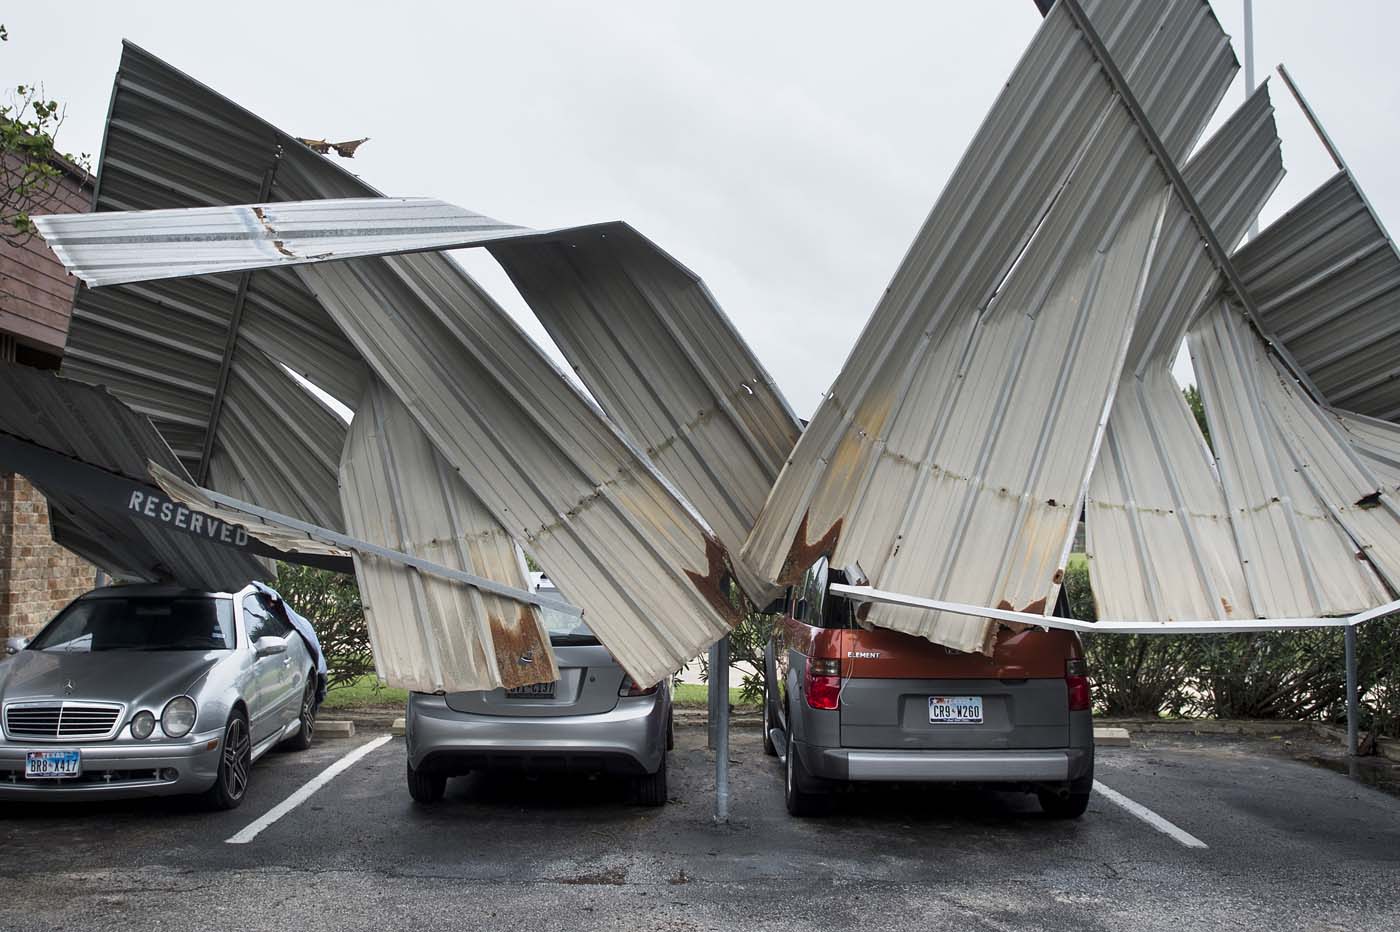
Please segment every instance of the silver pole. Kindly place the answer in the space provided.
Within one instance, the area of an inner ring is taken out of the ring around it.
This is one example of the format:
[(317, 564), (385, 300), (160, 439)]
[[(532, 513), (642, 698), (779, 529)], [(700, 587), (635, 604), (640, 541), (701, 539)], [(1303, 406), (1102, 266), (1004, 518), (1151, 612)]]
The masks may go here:
[[(1243, 0), (1245, 60), (1245, 94), (1246, 100), (1252, 94), (1256, 87), (1255, 70), (1253, 15), (1253, 9), (1252, 0)], [(1250, 226), (1248, 235), (1251, 240), (1259, 234), (1259, 223), (1256, 215)]]
[(717, 696), (717, 710), (715, 735), (716, 775), (715, 822), (727, 824), (729, 804), (729, 671), (730, 657), (728, 636), (724, 636), (712, 649), (711, 682), (713, 691)]
[(707, 664), (708, 670), (707, 693), (707, 749), (714, 751), (717, 745), (718, 711), (716, 679), (718, 666), (718, 642), (709, 648)]
[(1358, 732), (1359, 728), (1357, 670), (1357, 630), (1355, 626), (1348, 626), (1344, 633), (1346, 680), (1347, 734), (1347, 753), (1354, 758), (1358, 752)]

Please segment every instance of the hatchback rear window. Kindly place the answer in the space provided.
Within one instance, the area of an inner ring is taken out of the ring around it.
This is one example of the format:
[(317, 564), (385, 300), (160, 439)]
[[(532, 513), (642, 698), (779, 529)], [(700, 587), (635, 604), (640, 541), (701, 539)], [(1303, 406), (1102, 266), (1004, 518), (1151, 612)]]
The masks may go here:
[(226, 598), (120, 598), (86, 599), (74, 602), (50, 622), (28, 645), (31, 650), (63, 652), (217, 650), (231, 649), (235, 646), (232, 601)]
[[(599, 643), (596, 637), (580, 616), (545, 607), (539, 607), (540, 616), (553, 645), (579, 645)], [(538, 595), (562, 602), (568, 603), (560, 591), (548, 583), (544, 583), (535, 590)]]

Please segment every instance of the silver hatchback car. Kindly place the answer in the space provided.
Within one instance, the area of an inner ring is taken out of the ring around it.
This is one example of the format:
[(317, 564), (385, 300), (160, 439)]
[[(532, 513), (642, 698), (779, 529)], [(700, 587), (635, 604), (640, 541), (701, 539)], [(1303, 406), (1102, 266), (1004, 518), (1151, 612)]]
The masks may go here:
[[(542, 617), (550, 635), (560, 674), (559, 681), (516, 689), (444, 694), (410, 693), (406, 715), (407, 781), (412, 799), (425, 805), (442, 798), (448, 778), (477, 770), (507, 769), (534, 773), (567, 771), (619, 774), (631, 779), (637, 803), (662, 806), (667, 800), (667, 752), (673, 745), (672, 703), (669, 684), (636, 685), (580, 619), (543, 608)], [(538, 575), (534, 591), (562, 601), (563, 597), (546, 576)]]
[(312, 740), (319, 697), (319, 647), (313, 650), (314, 632), (299, 636), (277, 593), (250, 586), (236, 594), (199, 592), (158, 585), (120, 585), (93, 590), (68, 605), (29, 642), (10, 646), (14, 653), (0, 665), (0, 801), (104, 799), (201, 793), (214, 808), (234, 808), (245, 798), (253, 761), (279, 743), (306, 749)]

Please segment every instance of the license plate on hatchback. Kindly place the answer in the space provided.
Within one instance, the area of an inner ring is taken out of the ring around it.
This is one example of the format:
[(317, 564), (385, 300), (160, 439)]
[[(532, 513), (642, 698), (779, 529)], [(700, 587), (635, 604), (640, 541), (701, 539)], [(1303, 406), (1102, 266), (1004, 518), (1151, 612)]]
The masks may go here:
[(33, 750), (26, 753), (25, 778), (68, 778), (80, 776), (81, 767), (81, 750)]
[(533, 684), (507, 689), (505, 694), (507, 698), (518, 699), (554, 699), (556, 695), (555, 682)]
[(983, 724), (983, 705), (981, 696), (929, 696), (929, 720), (931, 724)]

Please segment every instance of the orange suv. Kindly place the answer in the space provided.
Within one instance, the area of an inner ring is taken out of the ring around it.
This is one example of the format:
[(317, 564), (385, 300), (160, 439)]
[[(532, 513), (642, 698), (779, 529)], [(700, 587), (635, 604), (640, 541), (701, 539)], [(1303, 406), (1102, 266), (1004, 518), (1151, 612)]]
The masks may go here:
[(1052, 816), (1074, 818), (1085, 812), (1092, 790), (1094, 754), (1089, 685), (1081, 642), (1074, 633), (1056, 630), (1000, 630), (992, 657), (952, 650), (913, 635), (858, 625), (853, 602), (827, 592), (828, 583), (846, 581), (823, 557), (807, 571), (801, 584), (790, 590), (765, 652), (764, 751), (784, 760), (786, 807), (795, 816), (821, 814), (838, 788), (853, 781), (995, 783), (1036, 793), (1043, 809)]

